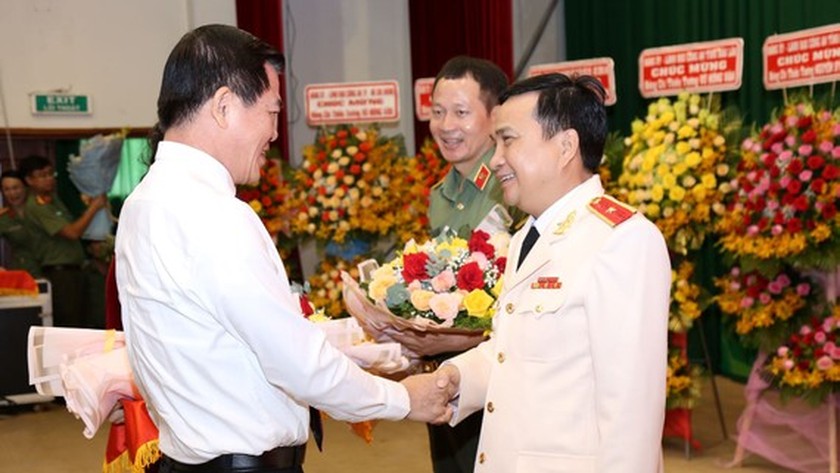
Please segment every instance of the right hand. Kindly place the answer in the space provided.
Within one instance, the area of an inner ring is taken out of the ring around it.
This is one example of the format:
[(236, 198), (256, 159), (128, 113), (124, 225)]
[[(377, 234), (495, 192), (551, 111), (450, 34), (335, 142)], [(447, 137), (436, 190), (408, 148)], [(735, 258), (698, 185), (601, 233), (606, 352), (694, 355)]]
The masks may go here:
[(449, 421), (453, 413), (453, 409), (448, 402), (457, 395), (460, 381), (460, 375), (456, 367), (448, 365), (444, 368), (432, 373), (416, 375), (406, 378), (401, 382), (406, 388), (409, 394), (411, 405), (407, 419), (436, 424), (442, 424)]

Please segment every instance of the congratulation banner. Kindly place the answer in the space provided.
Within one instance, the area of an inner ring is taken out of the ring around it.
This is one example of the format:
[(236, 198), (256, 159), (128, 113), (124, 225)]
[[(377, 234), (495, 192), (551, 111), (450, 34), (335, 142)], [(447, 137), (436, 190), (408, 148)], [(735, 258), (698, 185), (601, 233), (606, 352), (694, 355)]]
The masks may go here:
[(765, 88), (769, 90), (835, 81), (840, 80), (840, 23), (801, 31), (771, 36), (766, 39), (762, 48), (763, 58), (763, 79)]
[(335, 124), (379, 122), (395, 122), (400, 120), (399, 99), (399, 88), (398, 81), (391, 81), (317, 84), (309, 85), (305, 88), (305, 106), (307, 123), (312, 126)]
[(736, 90), (741, 86), (743, 63), (743, 38), (730, 38), (714, 41), (693, 43), (646, 49), (639, 55), (639, 88), (642, 96), (646, 98), (675, 95), (683, 91), (697, 93)]

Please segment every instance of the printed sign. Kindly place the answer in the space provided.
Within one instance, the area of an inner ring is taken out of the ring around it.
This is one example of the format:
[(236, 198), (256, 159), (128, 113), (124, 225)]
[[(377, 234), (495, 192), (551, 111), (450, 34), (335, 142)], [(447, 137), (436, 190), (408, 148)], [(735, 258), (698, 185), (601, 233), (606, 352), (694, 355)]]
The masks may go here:
[(432, 105), (431, 98), (434, 82), (435, 77), (416, 79), (414, 86), (415, 108), (416, 116), (419, 121), (429, 121), (431, 118), (431, 107)]
[(730, 38), (714, 41), (693, 43), (648, 49), (643, 50), (639, 57), (639, 88), (642, 96), (646, 98), (674, 95), (684, 91), (697, 93), (735, 90), (741, 87), (743, 63), (743, 38)]
[(612, 105), (616, 103), (617, 99), (615, 81), (614, 62), (612, 58), (607, 57), (597, 58), (538, 65), (530, 67), (528, 71), (528, 77), (551, 73), (561, 73), (567, 75), (577, 74), (580, 75), (590, 75), (598, 79), (604, 87), (607, 93), (605, 105)]
[(763, 79), (765, 88), (769, 90), (835, 81), (840, 80), (840, 24), (826, 26), (789, 33), (771, 36), (766, 39), (763, 46)]
[(309, 85), (305, 88), (305, 106), (307, 123), (312, 126), (347, 123), (388, 122), (399, 121), (400, 116), (399, 105), (399, 87), (397, 81), (378, 81), (374, 82), (342, 83), (317, 84)]
[(86, 95), (75, 95), (51, 93), (35, 94), (31, 95), (31, 110), (33, 114), (58, 114), (89, 115), (92, 113), (90, 96)]

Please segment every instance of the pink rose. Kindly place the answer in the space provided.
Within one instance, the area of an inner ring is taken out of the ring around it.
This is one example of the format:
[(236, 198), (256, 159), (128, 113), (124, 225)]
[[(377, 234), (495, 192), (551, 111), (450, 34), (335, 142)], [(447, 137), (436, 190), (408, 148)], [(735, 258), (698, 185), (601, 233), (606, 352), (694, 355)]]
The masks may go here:
[(456, 281), (455, 275), (451, 269), (446, 269), (431, 279), (431, 284), (434, 291), (440, 293), (447, 292), (455, 285)]
[(807, 182), (812, 178), (813, 173), (811, 170), (805, 170), (800, 173), (798, 177), (800, 181)]
[(801, 283), (796, 286), (796, 291), (798, 295), (803, 296), (808, 295), (810, 292), (810, 288), (809, 284), (805, 283)]
[(461, 302), (463, 297), (458, 291), (451, 293), (436, 294), (429, 299), (429, 306), (437, 318), (443, 320), (442, 326), (451, 327), (459, 311)]
[(768, 291), (773, 294), (780, 294), (782, 290), (782, 288), (781, 284), (777, 281), (773, 281), (768, 284)]
[(783, 232), (784, 228), (780, 225), (776, 224), (771, 227), (771, 233), (773, 236), (777, 236), (781, 234)]
[(791, 281), (789, 277), (785, 274), (780, 274), (776, 279), (777, 282), (784, 288), (784, 287), (788, 287), (791, 283)]
[(831, 357), (834, 359), (840, 359), (840, 347), (834, 347), (831, 352)]
[(814, 340), (818, 343), (820, 344), (824, 344), (825, 343), (827, 338), (825, 332), (821, 331), (817, 331), (814, 336)]
[(830, 369), (834, 364), (832, 358), (828, 356), (822, 356), (817, 360), (816, 365), (818, 369), (824, 371)]
[(476, 262), (482, 271), (486, 271), (489, 263), (487, 256), (481, 251), (477, 251), (472, 253), (471, 253), (469, 257), (467, 258), (466, 262)]
[(832, 142), (825, 140), (827, 141), (822, 141), (819, 145), (819, 149), (823, 154), (827, 154), (831, 152), (834, 148), (834, 146)]
[(804, 336), (810, 334), (812, 331), (811, 327), (807, 325), (803, 325), (800, 329), (799, 333)]
[(777, 349), (777, 356), (780, 357), (784, 357), (788, 354), (789, 350), (790, 349), (786, 346), (782, 346)]
[(767, 292), (762, 292), (759, 297), (759, 301), (763, 304), (765, 305), (771, 302), (772, 298), (771, 298), (770, 294), (766, 293)]
[(749, 308), (753, 306), (754, 304), (754, 299), (750, 297), (745, 297), (741, 299), (740, 306), (743, 308)]
[(788, 359), (786, 360), (785, 360), (783, 364), (783, 368), (787, 371), (793, 370), (794, 364), (793, 360)]

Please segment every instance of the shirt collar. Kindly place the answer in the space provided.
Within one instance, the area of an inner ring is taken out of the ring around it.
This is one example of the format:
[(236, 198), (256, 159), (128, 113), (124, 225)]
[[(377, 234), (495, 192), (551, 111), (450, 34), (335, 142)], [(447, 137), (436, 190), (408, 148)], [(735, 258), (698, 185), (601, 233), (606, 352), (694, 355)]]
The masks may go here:
[(532, 215), (529, 219), (529, 224), (533, 224), (542, 236), (551, 223), (566, 215), (579, 206), (581, 200), (588, 200), (595, 193), (599, 193), (603, 191), (600, 181), (600, 177), (596, 174), (575, 187), (551, 205), (536, 220)]
[[(478, 188), (474, 181), (478, 172), (482, 165), (489, 167), (489, 162), (494, 153), (495, 147), (492, 147), (482, 155), (480, 160), (475, 164), (466, 177), (456, 170), (453, 165), (450, 172), (445, 176), (441, 191), (442, 195), (451, 201), (457, 200), (463, 192), (481, 192), (482, 190)], [(496, 178), (491, 175), (489, 179)], [(486, 185), (483, 189), (487, 189)]]
[(229, 171), (216, 158), (201, 150), (182, 143), (170, 141), (163, 141), (158, 144), (157, 152), (155, 156), (155, 163), (160, 162), (164, 163), (168, 166), (180, 167), (187, 174), (201, 177), (211, 186), (227, 191), (235, 196), (236, 188)]

